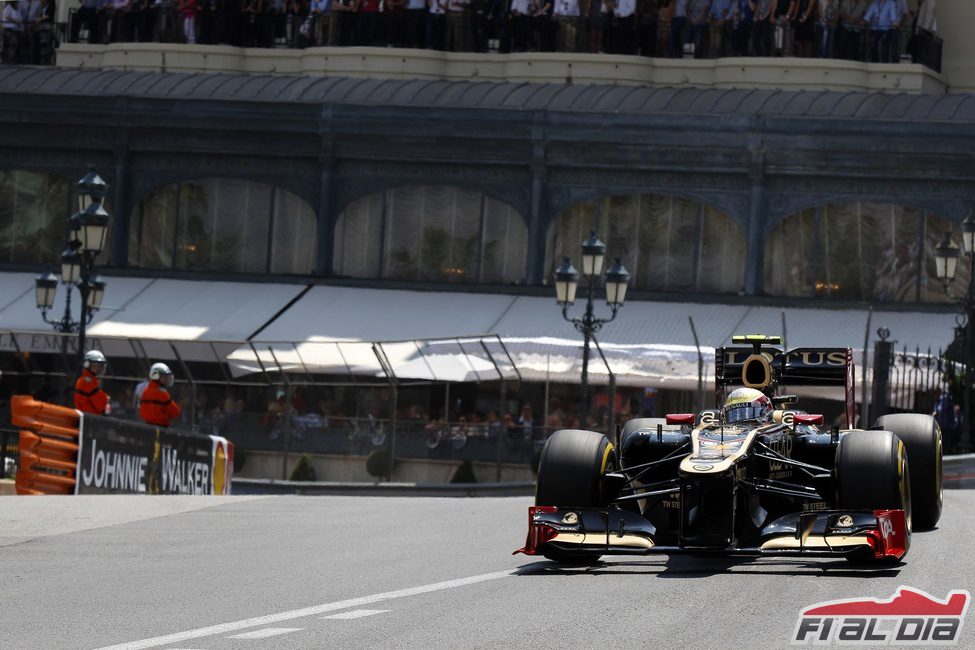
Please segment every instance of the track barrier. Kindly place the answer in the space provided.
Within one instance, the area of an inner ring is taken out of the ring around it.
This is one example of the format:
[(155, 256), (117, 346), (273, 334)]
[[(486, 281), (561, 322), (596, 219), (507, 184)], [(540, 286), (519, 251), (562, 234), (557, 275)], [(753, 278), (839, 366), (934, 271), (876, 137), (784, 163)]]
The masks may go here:
[(84, 414), (72, 409), (37, 401), (29, 396), (14, 396), (11, 401), (12, 423), (19, 428), (20, 468), (16, 475), (16, 492), (22, 495), (116, 493), (183, 494), (230, 494), (234, 455), (233, 444), (222, 437), (195, 434), (116, 419)]

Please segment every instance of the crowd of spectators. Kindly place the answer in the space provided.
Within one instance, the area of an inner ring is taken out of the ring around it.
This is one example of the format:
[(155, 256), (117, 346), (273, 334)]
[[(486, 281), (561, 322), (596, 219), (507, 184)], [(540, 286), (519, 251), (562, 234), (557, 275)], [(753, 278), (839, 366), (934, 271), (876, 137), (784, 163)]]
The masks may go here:
[[(73, 42), (101, 43), (162, 41), (254, 47), (381, 46), (479, 52), (555, 51), (632, 54), (655, 57), (793, 56), (898, 62), (904, 50), (922, 62), (937, 32), (934, 0), (857, 0), (82, 0), (72, 14), (67, 36)], [(49, 34), (54, 0), (11, 0), (4, 7), (4, 37), (21, 43), (4, 56), (41, 63), (45, 31)]]

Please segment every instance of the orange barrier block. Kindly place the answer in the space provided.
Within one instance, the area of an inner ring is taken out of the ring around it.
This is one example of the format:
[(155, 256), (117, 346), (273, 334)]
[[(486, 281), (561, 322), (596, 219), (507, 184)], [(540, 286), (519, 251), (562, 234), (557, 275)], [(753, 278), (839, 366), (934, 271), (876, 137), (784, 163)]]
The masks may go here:
[(43, 427), (53, 434), (77, 437), (80, 418), (78, 411), (72, 409), (34, 400), (31, 396), (13, 396), (11, 402), (12, 424), (36, 431)]
[(76, 463), (79, 446), (74, 443), (53, 438), (43, 437), (27, 430), (20, 430), (19, 450), (22, 455), (25, 451), (34, 452), (40, 457), (66, 461)]
[(16, 480), (16, 486), (18, 491), (22, 488), (39, 492), (41, 494), (70, 494), (74, 492), (75, 479), (37, 471), (21, 469), (17, 471)]
[(20, 468), (16, 475), (16, 489), (18, 494), (28, 495), (49, 494), (70, 494), (74, 492), (76, 468), (79, 446), (69, 439), (77, 440), (79, 434), (80, 414), (75, 410), (34, 400), (31, 396), (14, 396), (11, 400), (12, 422), (22, 428), (19, 438)]
[(69, 472), (69, 476), (73, 477), (76, 469), (76, 462), (70, 461), (53, 459), (48, 457), (42, 457), (35, 453), (30, 451), (22, 450), (20, 453), (20, 466), (27, 470), (32, 470), (40, 468), (54, 469)]

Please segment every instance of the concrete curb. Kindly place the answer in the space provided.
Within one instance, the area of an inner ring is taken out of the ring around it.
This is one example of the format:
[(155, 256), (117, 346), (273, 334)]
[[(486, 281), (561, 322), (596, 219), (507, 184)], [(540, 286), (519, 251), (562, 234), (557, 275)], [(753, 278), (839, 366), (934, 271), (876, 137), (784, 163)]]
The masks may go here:
[(535, 482), (451, 484), (377, 483), (353, 483), (286, 481), (279, 480), (234, 478), (232, 482), (232, 493), (236, 495), (263, 494), (337, 495), (358, 496), (420, 496), (453, 497), (519, 496), (530, 496), (534, 494)]

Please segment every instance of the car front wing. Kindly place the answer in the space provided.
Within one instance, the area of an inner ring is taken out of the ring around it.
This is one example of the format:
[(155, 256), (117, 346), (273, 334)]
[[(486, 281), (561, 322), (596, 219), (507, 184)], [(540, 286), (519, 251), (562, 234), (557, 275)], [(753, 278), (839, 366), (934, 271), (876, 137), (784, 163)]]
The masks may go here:
[(905, 511), (898, 509), (858, 510), (823, 510), (791, 514), (778, 518), (763, 527), (757, 544), (749, 546), (662, 546), (655, 543), (656, 532), (652, 523), (637, 513), (616, 509), (571, 508), (548, 506), (530, 506), (529, 511), (529, 528), (525, 546), (513, 552), (529, 555), (545, 555), (547, 551), (561, 556), (602, 554), (641, 555), (656, 553), (713, 553), (743, 555), (862, 556), (867, 559), (896, 561), (904, 557), (909, 547), (910, 535)]

